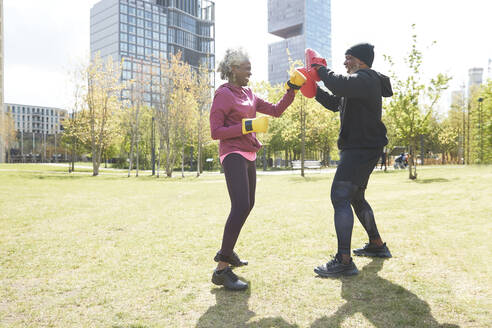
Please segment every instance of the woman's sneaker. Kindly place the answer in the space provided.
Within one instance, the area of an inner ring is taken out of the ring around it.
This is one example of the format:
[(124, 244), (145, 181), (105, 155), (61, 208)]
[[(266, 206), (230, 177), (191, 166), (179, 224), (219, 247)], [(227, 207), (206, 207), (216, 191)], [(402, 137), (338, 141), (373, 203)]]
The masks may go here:
[(248, 261), (244, 261), (240, 259), (238, 255), (234, 252), (229, 256), (225, 256), (223, 255), (219, 252), (218, 251), (215, 257), (214, 256), (214, 261), (217, 262), (221, 261), (224, 262), (228, 263), (232, 266), (235, 267), (239, 267), (243, 266), (248, 265)]
[(322, 277), (330, 277), (349, 276), (358, 274), (358, 270), (355, 264), (352, 260), (347, 264), (342, 263), (340, 256), (336, 254), (332, 260), (327, 263), (317, 267), (313, 271)]
[(224, 286), (226, 288), (232, 290), (243, 290), (248, 288), (248, 284), (240, 280), (232, 271), (230, 267), (228, 267), (223, 270), (218, 271), (214, 270), (212, 278), (212, 282), (216, 285)]
[(378, 246), (374, 244), (368, 243), (366, 243), (364, 247), (356, 249), (353, 250), (354, 255), (361, 256), (374, 257), (387, 258), (391, 258), (392, 256), (385, 242), (382, 246)]

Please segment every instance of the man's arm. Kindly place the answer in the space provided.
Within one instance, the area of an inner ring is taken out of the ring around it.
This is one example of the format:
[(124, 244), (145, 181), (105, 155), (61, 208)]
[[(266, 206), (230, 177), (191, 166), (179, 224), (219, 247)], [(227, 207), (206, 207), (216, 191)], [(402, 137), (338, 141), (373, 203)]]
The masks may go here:
[(340, 99), (341, 101), (340, 97), (335, 96), (323, 90), (322, 90), (318, 85), (315, 99), (322, 105), (326, 108), (334, 112), (335, 112), (339, 111)]
[(343, 75), (335, 74), (332, 70), (327, 68), (321, 65), (318, 69), (318, 74), (321, 80), (328, 89), (338, 96), (351, 97), (363, 97), (367, 95), (367, 87), (364, 82), (364, 76), (359, 73), (352, 74), (347, 76)]

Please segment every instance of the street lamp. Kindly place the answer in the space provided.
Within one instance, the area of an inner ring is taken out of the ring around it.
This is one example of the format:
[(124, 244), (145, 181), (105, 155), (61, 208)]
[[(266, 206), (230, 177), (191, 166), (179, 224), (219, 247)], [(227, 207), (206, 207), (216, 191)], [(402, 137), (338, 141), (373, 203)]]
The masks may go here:
[(484, 99), (481, 96), (479, 99), (478, 97), (478, 101), (479, 119), (479, 128), (480, 146), (480, 162), (482, 165), (483, 161), (483, 148), (482, 129), (482, 103)]

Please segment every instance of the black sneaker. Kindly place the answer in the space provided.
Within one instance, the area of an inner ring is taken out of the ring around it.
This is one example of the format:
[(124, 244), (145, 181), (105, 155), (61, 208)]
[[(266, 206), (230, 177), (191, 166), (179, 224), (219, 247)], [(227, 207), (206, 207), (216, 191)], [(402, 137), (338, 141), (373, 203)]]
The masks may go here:
[(341, 260), (337, 254), (332, 260), (327, 263), (317, 267), (313, 271), (322, 277), (337, 277), (342, 275), (347, 276), (355, 275), (359, 272), (355, 264), (352, 260), (347, 264), (343, 264)]
[(228, 289), (233, 290), (243, 290), (248, 288), (248, 284), (240, 280), (233, 272), (229, 266), (223, 270), (220, 271), (214, 270), (212, 278), (212, 282), (216, 285), (221, 285)]
[(359, 256), (375, 257), (386, 258), (391, 258), (392, 256), (385, 242), (382, 246), (377, 246), (373, 244), (369, 243), (366, 243), (364, 247), (356, 249), (353, 250), (354, 255)]
[(243, 266), (248, 265), (248, 261), (244, 261), (240, 259), (238, 255), (234, 252), (229, 256), (225, 256), (217, 252), (216, 256), (214, 257), (214, 261), (217, 262), (222, 261), (228, 263), (232, 266), (235, 267), (239, 267)]

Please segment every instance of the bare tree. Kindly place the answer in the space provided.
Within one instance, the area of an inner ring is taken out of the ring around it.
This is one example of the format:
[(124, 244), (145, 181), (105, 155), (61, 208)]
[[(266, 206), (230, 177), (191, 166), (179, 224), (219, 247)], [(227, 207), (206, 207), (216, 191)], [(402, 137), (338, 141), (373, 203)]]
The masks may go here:
[(197, 108), (198, 112), (197, 118), (197, 177), (199, 177), (203, 170), (202, 167), (202, 149), (204, 142), (205, 136), (204, 131), (206, 130), (209, 123), (208, 117), (209, 116), (205, 115), (209, 109), (211, 105), (212, 98), (213, 92), (213, 88), (210, 83), (210, 73), (206, 65), (202, 64), (199, 69), (196, 81), (195, 80), (196, 88), (196, 97), (198, 104)]

